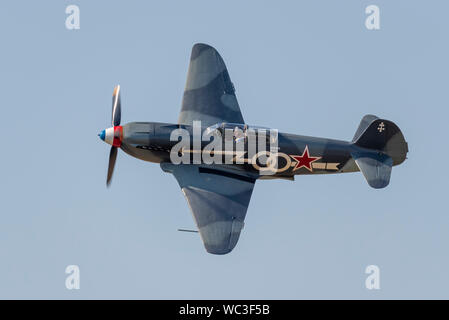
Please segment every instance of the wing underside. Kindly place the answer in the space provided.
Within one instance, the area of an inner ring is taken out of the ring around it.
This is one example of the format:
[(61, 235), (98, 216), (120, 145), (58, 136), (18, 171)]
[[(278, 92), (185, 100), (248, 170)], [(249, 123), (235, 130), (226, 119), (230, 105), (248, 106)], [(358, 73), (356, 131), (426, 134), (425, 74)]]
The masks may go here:
[(200, 120), (203, 126), (209, 126), (221, 122), (244, 123), (240, 108), (236, 98), (235, 91), (225, 64), (222, 58), (214, 48), (205, 44), (195, 44), (192, 49), (183, 99), (182, 106), (178, 122), (181, 124), (191, 125), (193, 121)]
[(230, 252), (236, 245), (240, 235), (255, 182), (253, 178), (226, 171), (213, 169), (196, 165), (175, 165), (168, 163), (162, 163), (161, 167), (164, 171), (172, 173), (177, 180), (187, 200), (205, 247), (208, 252), (214, 254), (225, 254)]

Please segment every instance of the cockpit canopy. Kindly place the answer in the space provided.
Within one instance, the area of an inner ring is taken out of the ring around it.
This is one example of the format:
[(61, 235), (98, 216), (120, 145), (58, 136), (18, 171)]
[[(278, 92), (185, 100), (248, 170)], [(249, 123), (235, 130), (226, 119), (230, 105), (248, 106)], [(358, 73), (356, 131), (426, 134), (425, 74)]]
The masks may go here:
[(231, 137), (237, 141), (246, 140), (250, 135), (255, 137), (264, 134), (268, 139), (273, 138), (277, 139), (277, 130), (266, 127), (258, 126), (253, 126), (245, 124), (237, 123), (233, 123), (222, 122), (213, 125), (207, 128), (204, 133), (207, 135), (216, 136), (226, 137)]
[(233, 123), (221, 122), (223, 123), (218, 123), (211, 126), (206, 129), (205, 133), (208, 134), (212, 133), (213, 131), (217, 130), (221, 133), (224, 133), (226, 129), (227, 130), (234, 130), (239, 129), (244, 132), (249, 130), (250, 129), (255, 130), (253, 131), (263, 130), (267, 131), (272, 129), (267, 127), (257, 126), (250, 126), (246, 124), (237, 123)]

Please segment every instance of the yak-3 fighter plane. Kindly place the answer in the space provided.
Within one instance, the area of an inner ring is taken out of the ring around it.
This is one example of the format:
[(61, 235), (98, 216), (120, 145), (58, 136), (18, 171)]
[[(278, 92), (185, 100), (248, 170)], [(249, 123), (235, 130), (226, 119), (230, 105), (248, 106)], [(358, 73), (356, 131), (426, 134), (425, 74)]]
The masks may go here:
[[(246, 157), (246, 149), (241, 153), (240, 162), (234, 157), (238, 152), (232, 152), (232, 163), (181, 162), (173, 163), (171, 155), (173, 148), (180, 143), (178, 138), (174, 142), (172, 138), (173, 131), (181, 129), (195, 136), (194, 122), (201, 121), (201, 132), (218, 131), (217, 139), (227, 139), (221, 133), (238, 129), (239, 137), (234, 136), (231, 145), (235, 146), (240, 141), (247, 147), (250, 134), (262, 136), (263, 129), (245, 124), (229, 74), (222, 58), (214, 48), (205, 44), (195, 44), (192, 50), (180, 115), (177, 123), (133, 122), (121, 125), (121, 106), (119, 85), (113, 90), (112, 127), (102, 131), (99, 135), (102, 140), (111, 145), (107, 178), (107, 186), (111, 180), (117, 155), (119, 148), (128, 154), (139, 159), (160, 164), (162, 170), (173, 174), (184, 193), (207, 252), (214, 254), (227, 254), (235, 247), (240, 235), (254, 186), (257, 179), (283, 179), (294, 180), (294, 175), (340, 173), (361, 171), (370, 186), (374, 188), (384, 188), (389, 184), (392, 166), (401, 164), (406, 158), (408, 146), (401, 131), (393, 122), (370, 115), (364, 116), (351, 142), (276, 132), (276, 148), (269, 149), (270, 156), (276, 157), (276, 166), (266, 165), (254, 158)], [(196, 150), (200, 152), (206, 147), (206, 141), (202, 141), (197, 148), (181, 148), (175, 153), (179, 156), (187, 154), (190, 161)], [(262, 171), (269, 167), (270, 174)]]

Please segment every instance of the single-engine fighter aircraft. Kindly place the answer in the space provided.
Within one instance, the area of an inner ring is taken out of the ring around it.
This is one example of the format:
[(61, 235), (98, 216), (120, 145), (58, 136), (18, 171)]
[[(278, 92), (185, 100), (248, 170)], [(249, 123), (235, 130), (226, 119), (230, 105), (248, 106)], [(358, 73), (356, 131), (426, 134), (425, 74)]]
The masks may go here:
[[(160, 164), (163, 171), (174, 174), (186, 198), (206, 250), (213, 254), (227, 254), (235, 247), (240, 235), (254, 186), (257, 179), (283, 179), (294, 180), (294, 175), (340, 173), (361, 171), (370, 186), (374, 188), (384, 188), (389, 184), (392, 166), (401, 164), (406, 158), (408, 146), (401, 131), (393, 122), (370, 115), (364, 116), (351, 142), (276, 132), (276, 135), (265, 135), (267, 128), (249, 126), (245, 123), (236, 98), (234, 87), (222, 58), (214, 48), (205, 44), (195, 44), (192, 50), (180, 115), (177, 123), (133, 122), (121, 125), (120, 86), (116, 86), (113, 93), (112, 126), (98, 134), (102, 140), (111, 145), (106, 185), (110, 184), (119, 148), (135, 158)], [(219, 159), (231, 156), (231, 163), (207, 162), (197, 156), (207, 149), (211, 138), (226, 143), (229, 139), (225, 133), (230, 131), (236, 133), (230, 138), (232, 150), (225, 149), (222, 153), (218, 148), (209, 148), (209, 154), (217, 155)], [(249, 151), (251, 136), (270, 143), (270, 148), (251, 156)], [(195, 142), (195, 124), (198, 120), (201, 124), (200, 130), (203, 135), (213, 133), (206, 141)], [(181, 143), (177, 134), (173, 140), (173, 133), (179, 131), (189, 134), (188, 140)], [(182, 157), (182, 161), (173, 161), (173, 156)], [(236, 148), (238, 143), (244, 146), (240, 151)]]

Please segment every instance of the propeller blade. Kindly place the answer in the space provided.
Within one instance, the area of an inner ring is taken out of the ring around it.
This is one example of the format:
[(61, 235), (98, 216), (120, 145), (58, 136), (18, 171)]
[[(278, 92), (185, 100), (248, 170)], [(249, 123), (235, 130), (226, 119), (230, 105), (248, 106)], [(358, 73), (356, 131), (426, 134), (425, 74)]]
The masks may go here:
[(113, 95), (112, 108), (112, 126), (116, 126), (120, 125), (121, 119), (121, 108), (120, 89), (120, 85), (117, 85), (114, 89)]
[(111, 147), (109, 158), (108, 170), (107, 175), (107, 181), (106, 183), (109, 188), (109, 184), (110, 185), (113, 173), (116, 160), (117, 156), (117, 147)]

